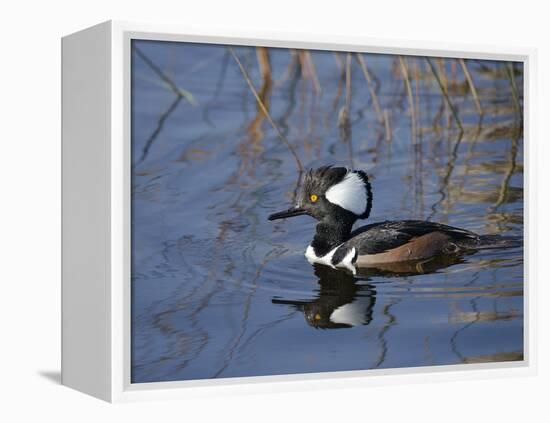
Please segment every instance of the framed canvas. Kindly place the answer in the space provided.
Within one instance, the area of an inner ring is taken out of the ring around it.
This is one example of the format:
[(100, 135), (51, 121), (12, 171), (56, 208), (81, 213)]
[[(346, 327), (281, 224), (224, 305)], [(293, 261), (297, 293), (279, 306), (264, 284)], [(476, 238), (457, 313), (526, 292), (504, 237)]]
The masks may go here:
[(529, 130), (533, 112), (535, 51), (516, 48), (348, 38), (299, 34), (242, 33), (118, 22), (108, 22), (62, 38), (63, 191), (62, 380), (65, 385), (109, 401), (360, 385), (526, 375), (535, 371), (533, 241), (535, 176), (530, 159), (535, 145)]

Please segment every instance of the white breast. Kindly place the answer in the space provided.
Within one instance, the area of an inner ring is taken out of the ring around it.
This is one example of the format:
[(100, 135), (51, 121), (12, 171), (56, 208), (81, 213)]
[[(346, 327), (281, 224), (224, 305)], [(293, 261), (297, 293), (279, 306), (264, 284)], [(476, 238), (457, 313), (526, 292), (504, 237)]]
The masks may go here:
[(333, 267), (336, 267), (332, 265), (332, 257), (339, 246), (336, 247), (324, 256), (320, 257), (316, 255), (313, 246), (309, 245), (306, 250), (305, 255), (308, 261), (312, 264), (317, 263), (327, 265)]
[(355, 248), (351, 249), (341, 262), (337, 263), (336, 266), (332, 264), (332, 258), (334, 254), (341, 244), (340, 244), (325, 255), (321, 257), (316, 255), (313, 247), (309, 245), (306, 250), (305, 255), (308, 261), (312, 264), (317, 263), (329, 266), (333, 268), (346, 268), (352, 272), (355, 275), (356, 272), (355, 267), (352, 263), (353, 258), (355, 255)]

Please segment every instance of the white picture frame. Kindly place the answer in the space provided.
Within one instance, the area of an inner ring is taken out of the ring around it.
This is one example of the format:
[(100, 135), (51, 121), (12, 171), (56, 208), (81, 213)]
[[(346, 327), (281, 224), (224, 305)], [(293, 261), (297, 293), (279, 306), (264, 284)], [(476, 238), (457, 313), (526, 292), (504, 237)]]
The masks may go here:
[[(536, 371), (536, 279), (534, 262), (536, 194), (536, 173), (534, 167), (535, 142), (530, 131), (535, 101), (536, 51), (532, 49), (410, 41), (282, 33), (213, 31), (187, 27), (121, 22), (107, 22), (64, 37), (62, 41), (62, 155), (63, 165), (62, 188), (62, 384), (110, 402), (178, 398), (226, 393), (251, 393), (418, 382), (433, 382), (452, 379), (463, 380), (482, 378), (533, 375)], [(525, 212), (524, 337), (524, 361), (512, 362), (320, 373), (203, 380), (130, 384), (130, 42), (133, 38), (155, 40), (397, 54), (521, 61), (524, 65)]]

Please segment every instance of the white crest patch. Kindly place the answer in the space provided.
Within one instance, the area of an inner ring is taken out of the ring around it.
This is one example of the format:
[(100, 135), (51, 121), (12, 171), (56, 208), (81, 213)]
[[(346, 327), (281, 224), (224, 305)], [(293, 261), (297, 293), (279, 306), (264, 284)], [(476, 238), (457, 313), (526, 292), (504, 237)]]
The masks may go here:
[(356, 172), (348, 171), (342, 181), (328, 189), (325, 195), (328, 201), (345, 209), (352, 212), (357, 215), (361, 215), (366, 211), (367, 205), (367, 194), (365, 185), (362, 179)]

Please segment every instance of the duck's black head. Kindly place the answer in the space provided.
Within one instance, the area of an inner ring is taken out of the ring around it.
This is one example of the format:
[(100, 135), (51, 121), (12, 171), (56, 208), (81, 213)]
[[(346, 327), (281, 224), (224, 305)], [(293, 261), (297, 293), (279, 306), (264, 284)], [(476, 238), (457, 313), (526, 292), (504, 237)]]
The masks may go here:
[(352, 170), (342, 167), (323, 166), (319, 168), (311, 170), (305, 174), (301, 191), (295, 206), (285, 211), (270, 215), (268, 220), (273, 220), (302, 215), (309, 215), (320, 221), (336, 219), (354, 222), (358, 219), (368, 219), (372, 205), (372, 195), (371, 186), (365, 172), (360, 170)]

